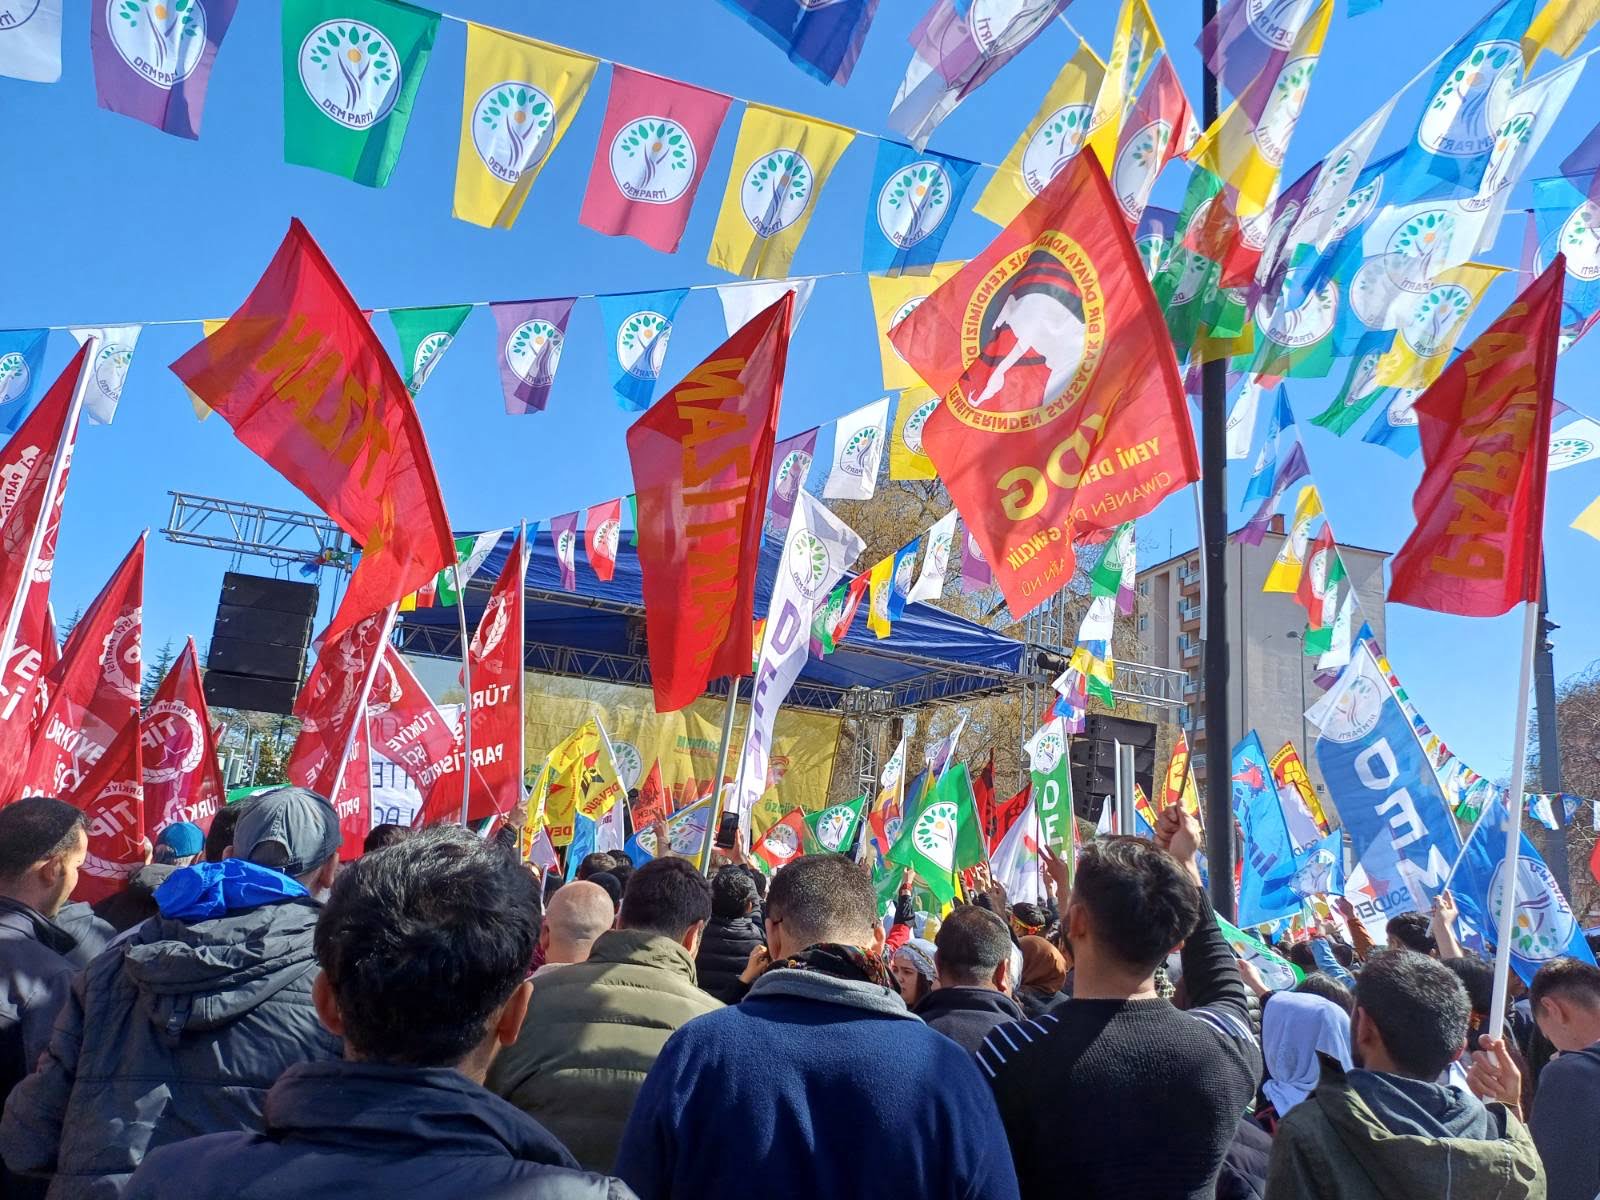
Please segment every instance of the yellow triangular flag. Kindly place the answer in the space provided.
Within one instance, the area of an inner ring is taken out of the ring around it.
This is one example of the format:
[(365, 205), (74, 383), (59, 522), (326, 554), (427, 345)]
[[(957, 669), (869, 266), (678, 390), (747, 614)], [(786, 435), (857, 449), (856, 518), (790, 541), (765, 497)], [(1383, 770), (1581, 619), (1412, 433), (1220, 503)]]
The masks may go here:
[(1145, 74), (1159, 53), (1165, 50), (1163, 39), (1145, 0), (1124, 0), (1115, 31), (1111, 56), (1095, 102), (1086, 142), (1109, 176), (1125, 114), (1133, 103)]
[(1374, 381), (1380, 387), (1425, 388), (1441, 373), (1468, 320), (1490, 283), (1506, 269), (1492, 265), (1468, 263), (1440, 272), (1425, 291), (1415, 295), (1398, 311), (1398, 333), (1391, 348), (1378, 360)]
[(1589, 504), (1569, 526), (1600, 541), (1600, 496)]
[(928, 420), (938, 405), (940, 399), (930, 388), (904, 390), (898, 399), (893, 436), (890, 445), (889, 466), (890, 480), (932, 480), (937, 478), (937, 471), (923, 449), (922, 434)]
[(925, 388), (926, 384), (904, 359), (889, 339), (889, 331), (939, 287), (965, 266), (965, 262), (944, 262), (933, 265), (925, 275), (869, 275), (868, 280), (879, 341), (884, 386), (890, 389)]
[(1319, 495), (1314, 485), (1305, 485), (1299, 494), (1290, 531), (1266, 577), (1262, 592), (1296, 593), (1300, 583), (1312, 525), (1323, 511)]
[(1572, 54), (1592, 27), (1600, 20), (1600, 0), (1549, 0), (1534, 18), (1522, 40), (1524, 60), (1529, 71), (1541, 52), (1547, 50), (1564, 59)]

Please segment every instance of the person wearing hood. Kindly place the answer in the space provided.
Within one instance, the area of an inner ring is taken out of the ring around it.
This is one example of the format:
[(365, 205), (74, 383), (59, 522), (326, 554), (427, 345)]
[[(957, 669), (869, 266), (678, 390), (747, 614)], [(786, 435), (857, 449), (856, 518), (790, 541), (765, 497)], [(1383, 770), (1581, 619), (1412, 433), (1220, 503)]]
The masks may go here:
[(333, 882), (340, 839), (339, 820), (328, 801), (302, 789), (283, 787), (257, 797), (235, 828), (232, 859), (178, 869), (154, 894), (160, 913), (103, 954), (75, 978), (39, 1065), (13, 1091), (0, 1122), (0, 1154), (14, 1171), (51, 1177), (51, 1200), (116, 1200), (133, 1171), (153, 1148), (199, 1134), (260, 1128), (264, 1095), (285, 1069), (297, 1063), (337, 1059), (341, 1044), (319, 1022), (311, 997), (317, 966), (312, 942), (321, 893)]
[(1016, 992), (1017, 1001), (1029, 1019), (1037, 1019), (1071, 996), (1068, 990), (1069, 968), (1065, 957), (1058, 947), (1042, 936), (1028, 935), (1021, 938), (1019, 944), (1023, 958), (1023, 968)]
[(293, 1197), (383, 1200), (404, 1195), (439, 1197), (536, 1197), (540, 1200), (625, 1200), (630, 1194), (617, 1181), (580, 1172), (571, 1156), (547, 1130), (482, 1086), (495, 1055), (515, 1038), (529, 1007), (527, 967), (534, 945), (537, 880), (513, 859), (458, 827), (436, 825), (342, 870), (317, 924), (314, 947), (321, 970), (312, 987), (321, 1020), (343, 1039), (344, 1057), (289, 1066), (268, 1093), (260, 1131), (214, 1133), (153, 1150), (128, 1183), (125, 1200), (282, 1200)]
[(997, 1025), (1024, 1020), (1022, 1011), (1008, 993), (1014, 978), (1011, 973), (1013, 945), (1004, 921), (992, 912), (972, 904), (956, 908), (940, 927), (935, 952), (937, 986), (911, 1009), (929, 1025), (973, 1054)]
[(201, 860), (205, 845), (205, 833), (191, 822), (174, 822), (165, 826), (156, 836), (151, 862), (135, 871), (124, 888), (94, 905), (94, 914), (108, 924), (117, 933), (124, 932), (157, 914), (159, 910), (154, 898), (155, 891), (177, 870)]
[(748, 989), (741, 979), (754, 950), (765, 943), (758, 911), (759, 899), (751, 871), (742, 864), (735, 863), (722, 867), (711, 880), (712, 894), (711, 915), (695, 957), (699, 986), (723, 1004), (736, 1003)]
[[(1323, 1054), (1316, 1088), (1283, 1117), (1274, 1138), (1266, 1193), (1268, 1200), (1410, 1200), (1447, 1196), (1454, 1200), (1516, 1200), (1546, 1197), (1546, 1178), (1532, 1138), (1512, 1109), (1500, 1102), (1485, 1103), (1459, 1089), (1434, 1082), (1466, 1047), (1470, 1002), (1460, 979), (1436, 960), (1405, 948), (1372, 955), (1358, 977), (1350, 1034), (1352, 1070)], [(1268, 1015), (1282, 996), (1268, 1003)]]
[(1261, 1087), (1269, 1108), (1257, 1115), (1267, 1129), (1276, 1128), (1276, 1123), (1307, 1098), (1320, 1079), (1320, 1056), (1327, 1055), (1347, 1071), (1352, 1067), (1348, 1016), (1340, 1006), (1320, 996), (1290, 991), (1270, 992), (1263, 999), (1261, 1022), (1262, 1050), (1267, 1077)]

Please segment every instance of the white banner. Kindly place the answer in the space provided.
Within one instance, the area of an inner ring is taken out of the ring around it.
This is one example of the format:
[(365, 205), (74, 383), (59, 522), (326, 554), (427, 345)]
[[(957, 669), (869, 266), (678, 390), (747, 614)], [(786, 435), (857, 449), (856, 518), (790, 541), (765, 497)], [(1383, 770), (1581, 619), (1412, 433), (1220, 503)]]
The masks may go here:
[(825, 498), (862, 500), (872, 498), (886, 443), (890, 400), (886, 397), (838, 418), (834, 426), (834, 441), (830, 469), (822, 491)]
[(97, 336), (102, 340), (93, 362), (86, 364), (91, 377), (84, 404), (85, 409), (93, 423), (107, 425), (112, 423), (141, 330), (141, 324), (103, 327), (76, 327), (70, 331), (80, 347), (91, 337)]

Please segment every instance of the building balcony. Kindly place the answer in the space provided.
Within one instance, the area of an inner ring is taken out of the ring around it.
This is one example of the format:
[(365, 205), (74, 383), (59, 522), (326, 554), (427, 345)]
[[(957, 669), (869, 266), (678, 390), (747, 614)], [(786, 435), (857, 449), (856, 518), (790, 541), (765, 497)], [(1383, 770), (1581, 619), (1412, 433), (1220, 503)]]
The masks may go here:
[(1202, 615), (1202, 606), (1197, 598), (1191, 602), (1187, 601), (1181, 602), (1178, 607), (1178, 620), (1185, 625), (1192, 623), (1198, 623)]

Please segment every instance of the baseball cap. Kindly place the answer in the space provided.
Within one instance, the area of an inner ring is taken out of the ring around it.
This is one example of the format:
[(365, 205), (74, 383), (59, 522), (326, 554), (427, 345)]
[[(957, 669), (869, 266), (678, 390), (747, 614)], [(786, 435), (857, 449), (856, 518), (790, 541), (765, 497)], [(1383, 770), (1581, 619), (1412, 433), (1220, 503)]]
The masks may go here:
[(203, 851), (205, 839), (203, 832), (196, 824), (189, 822), (174, 822), (164, 827), (156, 837), (157, 848), (164, 847), (175, 857), (180, 858), (198, 855)]
[(258, 856), (263, 847), (273, 842), (287, 852), (287, 861), (278, 861), (280, 854), (266, 855), (267, 861), (262, 863), (291, 876), (303, 875), (319, 867), (338, 851), (341, 840), (340, 824), (334, 809), (326, 799), (304, 788), (285, 786), (252, 796), (249, 809), (240, 816), (233, 838), (233, 848), (235, 856), (250, 861), (259, 861)]

